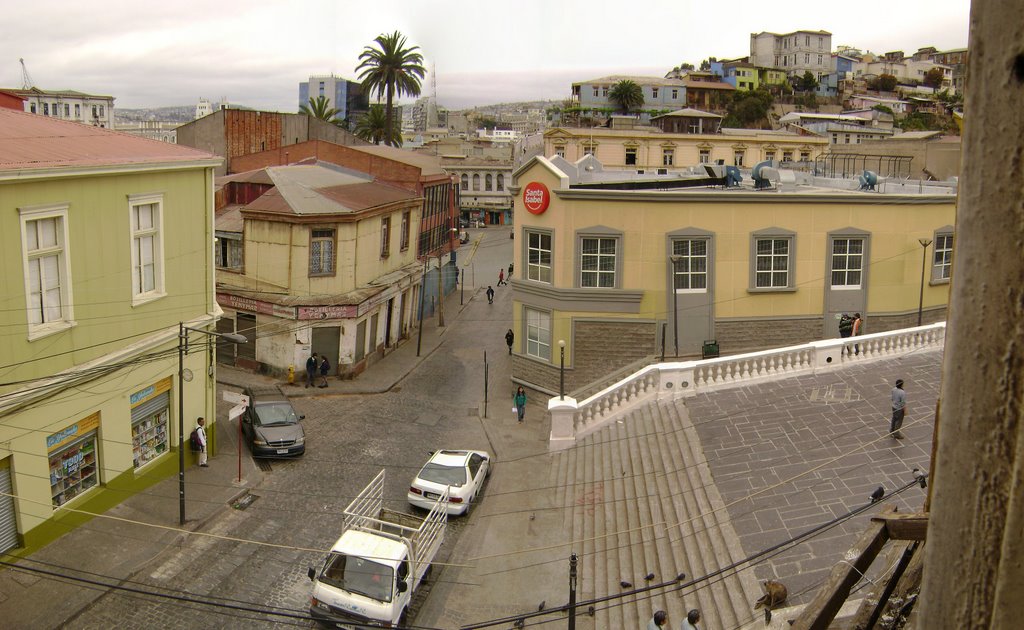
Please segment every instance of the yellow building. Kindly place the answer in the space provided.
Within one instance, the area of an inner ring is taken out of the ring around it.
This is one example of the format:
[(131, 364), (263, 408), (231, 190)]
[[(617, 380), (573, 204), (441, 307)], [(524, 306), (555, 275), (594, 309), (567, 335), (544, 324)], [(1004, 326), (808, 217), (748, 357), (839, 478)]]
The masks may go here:
[(722, 352), (729, 354), (838, 336), (838, 317), (842, 312), (863, 314), (865, 333), (916, 325), (924, 255), (928, 276), (923, 286), (923, 322), (928, 323), (944, 318), (947, 301), (955, 208), (955, 184), (931, 182), (880, 182), (874, 191), (858, 191), (854, 180), (827, 180), (792, 171), (780, 171), (769, 189), (755, 190), (747, 172), (739, 187), (724, 189), (722, 181), (699, 176), (656, 176), (608, 170), (590, 156), (573, 164), (561, 158), (534, 158), (515, 173), (515, 276), (510, 283), (514, 291), (514, 379), (554, 392), (558, 381), (559, 341), (565, 341), (568, 390), (582, 387), (636, 361), (655, 356), (699, 356), (706, 340), (717, 340)]
[[(16, 547), (37, 548), (85, 519), (63, 508), (100, 512), (177, 470), (179, 440), (193, 429), (197, 416), (209, 418), (211, 446), (215, 446), (215, 376), (205, 334), (189, 332), (194, 342), (184, 360), (186, 383), (178, 382), (179, 325), (205, 331), (220, 315), (213, 293), (213, 169), (221, 160), (201, 151), (50, 118), (0, 109), (0, 267), (5, 271), (0, 277), (0, 404), (0, 552)], [(178, 414), (178, 394), (182, 394), (184, 414)]]
[(608, 168), (633, 169), (640, 171), (677, 171), (701, 164), (724, 164), (750, 167), (767, 160), (787, 162), (810, 162), (828, 150), (828, 140), (824, 138), (780, 131), (723, 128), (715, 134), (683, 133), (666, 133), (651, 127), (638, 127), (630, 129), (588, 128), (551, 128), (544, 133), (544, 155), (561, 157), (571, 162), (591, 153)]
[[(244, 333), (254, 343), (223, 350), (219, 360), (249, 368), (284, 373), (292, 366), (301, 374), (312, 351), (328, 359), (335, 373), (352, 376), (408, 336), (418, 318), (423, 267), (416, 254), (424, 199), (414, 192), (375, 181), (374, 177), (321, 162), (307, 164), (272, 167), (220, 178), (218, 196), (226, 205), (218, 209), (217, 233), (221, 243), (236, 243), (235, 256), (225, 250), (217, 276), (217, 300), (225, 311), (220, 331)], [(454, 237), (447, 228), (440, 236), (452, 242)]]

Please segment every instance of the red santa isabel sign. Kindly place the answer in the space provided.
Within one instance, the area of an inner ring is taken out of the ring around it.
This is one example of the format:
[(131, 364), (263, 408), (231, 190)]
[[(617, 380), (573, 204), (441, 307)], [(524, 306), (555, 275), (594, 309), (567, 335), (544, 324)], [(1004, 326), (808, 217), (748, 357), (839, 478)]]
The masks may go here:
[(539, 215), (545, 212), (550, 202), (550, 191), (543, 183), (535, 182), (530, 182), (524, 187), (522, 195), (525, 208), (532, 214)]

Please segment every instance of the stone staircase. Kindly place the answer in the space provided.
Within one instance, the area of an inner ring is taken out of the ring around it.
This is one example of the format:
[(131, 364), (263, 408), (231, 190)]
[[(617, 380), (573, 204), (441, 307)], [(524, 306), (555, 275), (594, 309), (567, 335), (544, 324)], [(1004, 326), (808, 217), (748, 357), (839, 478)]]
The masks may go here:
[[(644, 575), (655, 573), (652, 583), (668, 581), (684, 571), (688, 580), (705, 575), (745, 557), (724, 509), (712, 512), (724, 504), (714, 484), (698, 438), (682, 403), (650, 402), (578, 442), (575, 446), (557, 454), (551, 472), (557, 491), (556, 504), (563, 507), (563, 527), (570, 532), (579, 558), (578, 597), (579, 601), (623, 592), (620, 581), (631, 582), (635, 588), (645, 586)], [(664, 589), (597, 604), (593, 621), (595, 629), (644, 628), (656, 609), (668, 611), (671, 627), (679, 627), (688, 609), (700, 608), (704, 619), (702, 627), (727, 629), (739, 627), (754, 618), (753, 603), (761, 593), (750, 568), (712, 579), (681, 591)]]

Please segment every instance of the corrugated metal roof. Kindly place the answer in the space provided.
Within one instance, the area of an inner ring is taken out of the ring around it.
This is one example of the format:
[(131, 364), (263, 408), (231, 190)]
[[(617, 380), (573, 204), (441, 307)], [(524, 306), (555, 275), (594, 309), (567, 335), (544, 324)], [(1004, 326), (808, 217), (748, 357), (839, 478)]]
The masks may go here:
[(375, 155), (420, 168), (422, 175), (431, 175), (444, 174), (445, 172), (441, 167), (439, 157), (427, 155), (384, 145), (369, 145), (367, 146), (350, 146), (346, 148), (369, 154)]
[(660, 86), (679, 87), (683, 86), (682, 80), (678, 79), (671, 79), (660, 77), (629, 75), (610, 75), (603, 77), (596, 78), (587, 81), (573, 82), (572, 86), (578, 86), (594, 84), (613, 84), (623, 80), (629, 80), (641, 86)]
[(219, 157), (199, 150), (86, 125), (13, 110), (0, 109), (0, 171), (60, 168), (76, 168), (199, 161), (204, 160), (220, 161)]
[(716, 114), (707, 112), (692, 108), (682, 108), (684, 109), (677, 110), (658, 116), (652, 117), (652, 120), (667, 117), (688, 117), (711, 118), (723, 118), (723, 116)]
[(275, 187), (244, 207), (248, 210), (303, 216), (308, 215), (347, 214), (359, 212), (374, 207), (402, 201), (419, 199), (415, 193), (375, 181), (370, 176), (340, 169), (328, 164), (319, 163), (308, 165), (295, 165), (268, 167), (264, 169)]

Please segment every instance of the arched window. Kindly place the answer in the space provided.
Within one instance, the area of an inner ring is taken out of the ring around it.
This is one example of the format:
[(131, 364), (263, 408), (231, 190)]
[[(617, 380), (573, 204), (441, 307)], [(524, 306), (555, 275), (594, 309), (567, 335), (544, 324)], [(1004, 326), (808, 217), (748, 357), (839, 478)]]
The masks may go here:
[(488, 173), (485, 176), (485, 191), (493, 191), (493, 185), (492, 175)]
[(464, 173), (461, 176), (461, 191), (467, 191), (469, 187), (469, 180), (468, 175)]
[(498, 174), (497, 177), (497, 191), (504, 191), (504, 178), (503, 174)]
[(472, 177), (473, 185), (473, 190), (475, 191), (479, 191), (480, 189), (480, 178), (479, 174), (473, 174), (473, 179)]

